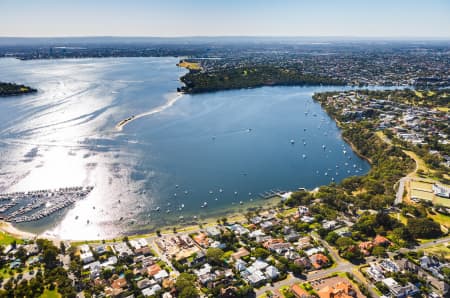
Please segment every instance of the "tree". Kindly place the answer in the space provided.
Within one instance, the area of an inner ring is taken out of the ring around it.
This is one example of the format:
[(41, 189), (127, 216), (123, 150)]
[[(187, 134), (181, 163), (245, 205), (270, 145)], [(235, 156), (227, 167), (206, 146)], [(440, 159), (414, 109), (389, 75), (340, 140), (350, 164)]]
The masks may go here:
[(178, 297), (189, 298), (194, 298), (199, 297), (199, 295), (195, 285), (196, 276), (188, 273), (181, 273), (178, 277), (175, 284), (175, 287), (178, 293)]
[(386, 251), (384, 247), (380, 246), (375, 246), (372, 250), (372, 255), (379, 257), (381, 257), (385, 255)]
[(253, 252), (253, 256), (257, 258), (263, 258), (261, 259), (267, 258), (270, 254), (270, 252), (266, 249), (258, 247), (259, 248), (255, 248), (255, 250)]
[(210, 247), (212, 248), (208, 248), (206, 252), (206, 256), (209, 262), (216, 264), (221, 264), (224, 253), (224, 252), (222, 249), (218, 248), (214, 248)]
[(354, 241), (349, 237), (339, 237), (335, 242), (339, 249), (344, 249), (350, 246), (354, 245)]
[(340, 237), (339, 236), (336, 232), (332, 232), (328, 233), (328, 234), (325, 239), (328, 243), (333, 244), (335, 244), (336, 240)]
[(441, 236), (442, 232), (440, 228), (440, 225), (429, 218), (408, 218), (408, 228), (411, 233), (415, 238), (419, 238), (428, 239), (437, 238)]

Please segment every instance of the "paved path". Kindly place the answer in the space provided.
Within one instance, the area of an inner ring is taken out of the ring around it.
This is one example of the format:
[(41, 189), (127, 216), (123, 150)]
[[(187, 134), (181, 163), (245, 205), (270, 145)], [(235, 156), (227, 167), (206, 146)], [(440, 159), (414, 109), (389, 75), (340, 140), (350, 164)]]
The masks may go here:
[(402, 203), (404, 192), (405, 186), (405, 182), (410, 178), (408, 177), (404, 177), (400, 179), (398, 185), (399, 185), (398, 188), (396, 195), (395, 202), (394, 200), (394, 205), (397, 205)]

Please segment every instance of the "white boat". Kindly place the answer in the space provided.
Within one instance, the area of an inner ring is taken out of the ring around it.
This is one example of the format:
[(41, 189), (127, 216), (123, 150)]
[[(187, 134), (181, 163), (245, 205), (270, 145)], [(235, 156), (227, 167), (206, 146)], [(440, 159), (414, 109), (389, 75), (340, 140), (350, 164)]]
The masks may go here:
[(294, 144), (295, 142), (292, 138), (290, 141), (291, 144)]

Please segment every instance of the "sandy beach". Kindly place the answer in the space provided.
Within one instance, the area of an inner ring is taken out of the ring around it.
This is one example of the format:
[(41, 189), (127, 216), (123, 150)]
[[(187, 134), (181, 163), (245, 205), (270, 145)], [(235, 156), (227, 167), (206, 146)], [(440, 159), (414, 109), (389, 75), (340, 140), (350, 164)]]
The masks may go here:
[(20, 230), (14, 227), (11, 223), (3, 221), (0, 221), (0, 230), (17, 238), (24, 239), (34, 239), (38, 237), (38, 235), (28, 232)]

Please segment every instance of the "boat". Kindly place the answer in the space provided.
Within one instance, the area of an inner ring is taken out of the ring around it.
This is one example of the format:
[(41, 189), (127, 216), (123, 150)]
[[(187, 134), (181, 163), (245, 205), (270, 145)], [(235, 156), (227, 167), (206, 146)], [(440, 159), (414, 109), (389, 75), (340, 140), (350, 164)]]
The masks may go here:
[(290, 141), (291, 144), (294, 144), (295, 142), (292, 138)]
[(243, 201), (240, 201), (240, 205), (243, 205)]
[(219, 192), (222, 193), (223, 191), (222, 187), (221, 189), (220, 187)]
[(160, 211), (160, 207), (159, 206), (154, 209), (156, 211)]
[(186, 190), (183, 192), (186, 194), (188, 194), (188, 191)]
[(174, 197), (178, 196), (177, 195), (177, 193), (174, 193)]
[(306, 158), (306, 154), (302, 154), (302, 158), (305, 159)]
[(177, 188), (180, 186), (177, 184), (174, 186)]
[(236, 191), (235, 190), (234, 195), (238, 195), (238, 192)]

